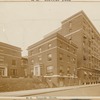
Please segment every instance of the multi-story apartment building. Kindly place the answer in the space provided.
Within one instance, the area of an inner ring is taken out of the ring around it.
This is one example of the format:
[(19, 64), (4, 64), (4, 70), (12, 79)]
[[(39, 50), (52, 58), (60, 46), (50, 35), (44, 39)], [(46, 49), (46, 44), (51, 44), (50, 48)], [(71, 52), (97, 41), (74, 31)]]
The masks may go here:
[[(68, 62), (68, 58), (67, 53), (71, 54), (73, 50), (69, 49), (69, 52), (61, 52), (60, 54), (59, 49), (60, 51), (62, 47), (63, 48), (62, 51), (66, 50), (67, 45), (65, 45), (63, 41), (60, 45), (60, 42), (58, 41), (56, 42), (52, 41), (53, 42), (52, 45), (48, 41), (52, 40), (51, 37), (54, 36), (54, 33), (59, 33), (60, 35), (56, 37), (59, 41), (59, 37), (60, 37), (64, 39), (64, 42), (66, 37), (66, 44), (68, 43), (70, 48), (73, 45), (69, 43), (73, 43), (72, 42), (76, 44), (78, 48), (76, 53), (73, 55), (78, 55), (74, 58), (78, 61), (75, 63), (77, 66), (77, 72), (79, 83), (80, 84), (91, 84), (100, 82), (100, 35), (99, 33), (92, 23), (83, 11), (81, 11), (79, 12), (63, 21), (62, 20), (62, 24), (60, 28), (56, 30), (52, 33), (46, 35), (43, 40), (33, 45), (28, 48), (29, 56), (29, 65), (32, 66), (33, 70), (32, 70), (35, 76), (37, 72), (37, 74), (45, 76), (46, 73), (48, 76), (48, 70), (51, 70), (49, 71), (53, 73), (51, 74), (57, 76), (58, 74), (59, 76), (59, 72), (61, 72), (66, 75), (69, 69), (68, 65), (69, 67), (70, 65), (72, 69), (75, 69), (71, 66), (74, 66), (67, 63)], [(39, 69), (41, 72), (35, 71), (35, 65), (38, 66), (40, 66), (41, 69)], [(50, 57), (50, 59), (52, 58), (51, 62), (47, 61), (47, 57)], [(60, 57), (62, 57), (64, 60), (59, 61)], [(57, 47), (54, 49), (53, 45)], [(74, 56), (70, 55), (71, 58), (73, 58), (73, 57)], [(62, 45), (61, 48), (58, 46)], [(48, 49), (49, 47), (50, 45), (50, 49)], [(49, 51), (51, 52), (49, 55)], [(59, 81), (55, 81), (58, 82), (59, 85)], [(75, 51), (77, 50), (75, 49), (74, 49)], [(69, 61), (70, 63), (72, 62), (70, 61)], [(60, 84), (62, 82), (61, 80)], [(67, 81), (69, 84), (68, 80)], [(56, 41), (56, 39), (54, 40)], [(57, 54), (56, 52), (57, 50)], [(67, 71), (66, 69), (67, 67)], [(50, 75), (51, 73), (49, 73)]]
[(18, 77), (23, 76), (21, 72), (22, 72), (21, 67), (21, 48), (17, 47), (4, 43), (0, 42), (0, 76), (5, 77)]
[(38, 42), (28, 47), (28, 58), (30, 70), (33, 75), (33, 76), (42, 77), (46, 78), (46, 80), (49, 84), (51, 83), (57, 86), (63, 86), (70, 85), (74, 84), (75, 80), (77, 77), (77, 70), (76, 72), (77, 64), (77, 47), (73, 42), (69, 41), (64, 37), (61, 35), (57, 33), (55, 33), (49, 36), (46, 36), (45, 38)]
[(77, 62), (78, 67), (77, 70), (80, 84), (87, 84), (96, 83), (100, 82), (100, 35), (99, 33), (92, 23), (83, 11), (82, 11), (78, 12), (78, 13), (63, 21), (62, 24), (61, 28), (58, 32), (62, 35), (68, 39), (72, 40), (78, 47), (77, 58), (78, 64)]

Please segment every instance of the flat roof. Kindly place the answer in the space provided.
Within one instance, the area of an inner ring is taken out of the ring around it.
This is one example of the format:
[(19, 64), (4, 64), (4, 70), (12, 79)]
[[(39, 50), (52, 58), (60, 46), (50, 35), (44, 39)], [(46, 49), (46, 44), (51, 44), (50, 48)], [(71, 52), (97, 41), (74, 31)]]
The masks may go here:
[(21, 51), (21, 48), (16, 46), (11, 45), (3, 42), (0, 42), (0, 46), (2, 46), (16, 50), (14, 49), (19, 50)]
[(40, 45), (45, 42), (53, 38), (57, 37), (62, 39), (71, 45), (75, 47), (77, 47), (77, 45), (72, 42), (71, 43), (67, 40), (69, 39), (67, 39), (63, 36), (60, 34), (56, 32), (57, 33), (54, 33), (39, 41), (29, 46), (27, 49), (30, 49), (39, 45)]

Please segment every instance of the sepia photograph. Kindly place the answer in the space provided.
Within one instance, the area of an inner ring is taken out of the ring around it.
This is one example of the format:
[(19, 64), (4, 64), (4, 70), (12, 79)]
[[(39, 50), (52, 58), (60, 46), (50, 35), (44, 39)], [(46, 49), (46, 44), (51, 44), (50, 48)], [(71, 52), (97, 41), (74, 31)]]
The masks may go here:
[(0, 2), (0, 100), (59, 100), (100, 100), (100, 10), (100, 2), (98, 1), (93, 2), (89, 1), (80, 2), (80, 1), (71, 2), (67, 1), (60, 1), (52, 2), (48, 1), (26, 2), (17, 2), (19, 1), (13, 2), (12, 1), (6, 2)]

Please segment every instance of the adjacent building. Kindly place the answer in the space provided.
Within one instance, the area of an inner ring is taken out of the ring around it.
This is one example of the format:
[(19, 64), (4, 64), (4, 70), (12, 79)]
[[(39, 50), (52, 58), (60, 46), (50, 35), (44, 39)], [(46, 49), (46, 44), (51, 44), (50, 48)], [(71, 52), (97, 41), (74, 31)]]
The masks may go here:
[(0, 76), (3, 77), (19, 77), (23, 76), (21, 66), (21, 48), (17, 47), (4, 43), (0, 42)]
[(100, 35), (99, 33), (92, 23), (83, 11), (81, 11), (77, 13), (69, 18), (68, 18), (62, 22), (62, 25), (60, 31), (59, 29), (59, 33), (65, 37), (65, 38), (70, 40), (74, 42), (78, 47), (77, 58), (78, 64), (77, 62), (78, 67), (77, 69), (79, 81), (80, 84), (89, 84), (96, 83), (100, 82)]
[(24, 57), (22, 57), (21, 60), (21, 64), (22, 72), (24, 77), (28, 77), (28, 57), (26, 56)]
[(73, 42), (68, 40), (64, 37), (56, 32), (54, 32), (54, 33), (50, 35), (45, 37), (45, 38), (38, 42), (28, 47), (28, 58), (30, 70), (31, 75), (38, 77), (41, 77), (46, 79), (46, 82), (52, 86), (52, 85), (59, 86), (74, 85), (77, 78), (77, 47)]

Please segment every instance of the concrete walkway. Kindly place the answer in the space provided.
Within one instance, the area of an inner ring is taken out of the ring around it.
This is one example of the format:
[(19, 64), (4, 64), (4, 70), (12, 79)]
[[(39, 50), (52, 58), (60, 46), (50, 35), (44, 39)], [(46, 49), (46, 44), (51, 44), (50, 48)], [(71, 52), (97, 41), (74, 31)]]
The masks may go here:
[(35, 95), (48, 93), (57, 91), (70, 90), (76, 89), (79, 88), (92, 87), (96, 86), (100, 86), (100, 84), (93, 84), (91, 85), (87, 85), (73, 86), (64, 87), (54, 88), (49, 88), (43, 89), (29, 90), (20, 91), (8, 92), (2, 92), (0, 93), (0, 97), (17, 97), (28, 96)]

